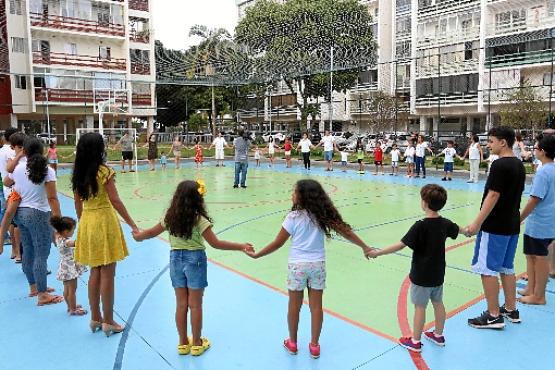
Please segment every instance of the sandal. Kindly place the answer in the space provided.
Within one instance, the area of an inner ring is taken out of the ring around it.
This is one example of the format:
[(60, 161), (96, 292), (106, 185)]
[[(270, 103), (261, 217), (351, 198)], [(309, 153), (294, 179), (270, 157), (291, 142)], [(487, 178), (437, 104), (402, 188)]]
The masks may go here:
[(13, 261), (17, 264), (21, 264), (22, 262), (22, 258), (15, 258), (15, 261)]
[(183, 345), (178, 345), (177, 347), (177, 351), (179, 355), (186, 355), (190, 354), (191, 350), (191, 346), (190, 344), (187, 344)]
[(60, 296), (52, 295), (51, 294), (48, 299), (42, 302), (38, 301), (37, 304), (37, 306), (42, 306), (49, 305), (58, 304), (64, 301), (64, 298)]
[[(33, 291), (35, 292), (30, 292), (28, 296), (30, 297), (34, 297), (38, 296), (38, 291)], [(56, 290), (54, 288), (48, 287), (47, 286), (46, 293), (52, 293)]]
[(206, 338), (201, 338), (202, 343), (203, 344), (199, 346), (193, 345), (191, 347), (191, 355), (195, 356), (199, 356), (203, 354), (205, 351), (209, 349), (211, 345), (210, 341)]
[(71, 310), (69, 311), (69, 315), (72, 316), (83, 316), (87, 314), (88, 313), (87, 310), (86, 310), (82, 308), (77, 308), (73, 310)]

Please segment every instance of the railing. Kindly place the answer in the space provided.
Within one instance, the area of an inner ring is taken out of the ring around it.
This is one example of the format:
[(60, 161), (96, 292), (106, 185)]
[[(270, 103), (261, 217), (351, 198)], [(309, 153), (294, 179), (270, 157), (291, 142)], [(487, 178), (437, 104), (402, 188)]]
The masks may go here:
[(150, 64), (146, 64), (146, 63), (132, 61), (131, 64), (131, 74), (145, 75), (149, 75), (150, 73)]
[(497, 36), (507, 34), (544, 29), (555, 26), (555, 16), (545, 16), (533, 21), (523, 19), (515, 21), (509, 22), (495, 23), (488, 25), (488, 34)]
[[(479, 62), (477, 59), (469, 59), (471, 60), (458, 61), (444, 62), (442, 61), (439, 69), (439, 73), (443, 75), (452, 74), (456, 74), (466, 72), (474, 72), (478, 70), (478, 66)], [(432, 77), (438, 75), (438, 64), (431, 64), (417, 63), (417, 77)]]
[(441, 96), (433, 95), (422, 96), (416, 98), (416, 106), (419, 108), (430, 108), (437, 107), (439, 98), (439, 106), (451, 105), (476, 103), (478, 99), (478, 92), (461, 92), (461, 93), (441, 94)]
[(30, 17), (31, 25), (37, 27), (71, 30), (73, 31), (90, 33), (103, 34), (114, 36), (125, 37), (125, 25), (108, 22), (100, 22), (96, 20), (91, 20), (69, 17), (40, 13), (30, 13)]
[(551, 62), (554, 57), (554, 52), (550, 49), (537, 51), (525, 52), (512, 54), (508, 54), (495, 56), (490, 56), (486, 58), (485, 67), (488, 68), (495, 68), (513, 66), (532, 64), (544, 63)]
[(424, 16), (433, 13), (439, 12), (443, 12), (448, 9), (451, 10), (459, 9), (464, 10), (462, 9), (468, 10), (469, 7), (480, 6), (480, 0), (445, 0), (441, 2), (437, 2), (433, 5), (431, 0), (418, 0), (418, 16)]
[[(93, 104), (95, 101), (107, 99), (112, 98), (107, 91), (103, 97), (104, 92), (96, 91), (96, 96), (92, 89), (90, 90), (63, 89), (38, 87), (35, 90), (35, 99), (37, 102), (62, 103), (88, 103)], [(120, 97), (115, 100), (120, 103), (127, 103), (127, 97)]]
[(76, 55), (61, 53), (44, 53), (36, 50), (33, 54), (33, 63), (47, 65), (55, 65), (78, 66), (98, 68), (112, 70), (126, 70), (126, 59), (114, 58), (106, 59), (98, 56), (82, 55)]
[(364, 91), (374, 91), (378, 89), (378, 83), (376, 82), (369, 82), (367, 83), (360, 83), (349, 89), (352, 91), (359, 91), (357, 92)]
[(129, 0), (129, 9), (134, 10), (149, 12), (149, 4), (148, 0)]
[(147, 43), (147, 45), (150, 41), (150, 33), (147, 31), (143, 31), (139, 32), (130, 32), (130, 40), (134, 42), (143, 43)]
[(135, 106), (151, 106), (152, 104), (152, 97), (150, 93), (134, 93), (133, 91), (131, 101), (132, 99), (132, 104)]
[(443, 34), (430, 35), (426, 35), (419, 37), (418, 44), (419, 47), (432, 47), (438, 45), (445, 45), (457, 43), (462, 43), (462, 42), (479, 38), (479, 28), (478, 27), (463, 31), (461, 30), (456, 32), (452, 32)]
[[(512, 87), (497, 87), (489, 91), (486, 86), (483, 98), (484, 102), (493, 102), (510, 103), (511, 101), (509, 96), (513, 94), (521, 88), (518, 86), (514, 86)], [(549, 100), (549, 97), (552, 91), (550, 86), (537, 86), (533, 88), (536, 95), (540, 100), (547, 101)]]

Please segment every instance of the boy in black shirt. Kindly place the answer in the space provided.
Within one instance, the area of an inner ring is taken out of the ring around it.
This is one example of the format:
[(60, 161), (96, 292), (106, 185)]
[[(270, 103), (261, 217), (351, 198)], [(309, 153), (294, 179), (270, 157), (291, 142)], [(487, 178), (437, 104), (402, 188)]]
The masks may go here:
[[(515, 133), (512, 128), (501, 126), (492, 128), (489, 132), (488, 145), (492, 154), (497, 154), (500, 158), (493, 162), (486, 182), (480, 211), (474, 222), (464, 229), (467, 236), (477, 235), (472, 267), (473, 272), (480, 274), (488, 309), (478, 317), (469, 319), (468, 323), (471, 327), (480, 328), (501, 329), (505, 326), (504, 317), (514, 323), (520, 323), (519, 313), (516, 307), (516, 282), (514, 270), (514, 262), (520, 230), (520, 204), (525, 182), (525, 169), (521, 160), (514, 156), (512, 148), (515, 141)], [(500, 275), (505, 298), (505, 304), (499, 308), (499, 277)]]
[(447, 200), (447, 192), (443, 187), (433, 184), (428, 184), (421, 189), (421, 206), (425, 213), (426, 217), (416, 222), (400, 242), (382, 250), (374, 250), (367, 252), (367, 257), (376, 257), (397, 252), (407, 246), (413, 250), (411, 269), (409, 276), (411, 283), (411, 299), (415, 307), (413, 337), (401, 337), (398, 342), (404, 347), (414, 352), (421, 352), (422, 344), (420, 340), (425, 322), (426, 307), (430, 299), (434, 307), (435, 331), (425, 332), (425, 337), (435, 344), (441, 346), (445, 345), (443, 330), (446, 318), (446, 312), (442, 300), (446, 262), (445, 261), (445, 243), (447, 238), (456, 239), (459, 233), (459, 226), (447, 219), (441, 217), (438, 212), (443, 208)]

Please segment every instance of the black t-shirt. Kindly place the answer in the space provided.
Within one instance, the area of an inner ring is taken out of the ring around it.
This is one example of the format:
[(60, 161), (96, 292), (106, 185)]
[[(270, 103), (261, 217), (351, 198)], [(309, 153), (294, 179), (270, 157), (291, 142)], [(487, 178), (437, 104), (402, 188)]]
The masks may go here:
[(520, 204), (522, 195), (525, 185), (525, 169), (522, 162), (515, 157), (503, 157), (493, 161), (486, 183), (482, 200), (482, 205), (487, 195), (490, 190), (500, 193), (500, 198), (491, 212), (482, 225), (481, 230), (489, 233), (501, 235), (514, 235), (520, 233)]
[(459, 226), (451, 221), (441, 217), (436, 218), (426, 218), (416, 222), (402, 239), (403, 243), (413, 250), (411, 269), (409, 277), (412, 283), (420, 286), (429, 287), (434, 287), (442, 285), (444, 281), (445, 269), (446, 264), (445, 259), (445, 242), (448, 237), (453, 239), (457, 238), (459, 231)]

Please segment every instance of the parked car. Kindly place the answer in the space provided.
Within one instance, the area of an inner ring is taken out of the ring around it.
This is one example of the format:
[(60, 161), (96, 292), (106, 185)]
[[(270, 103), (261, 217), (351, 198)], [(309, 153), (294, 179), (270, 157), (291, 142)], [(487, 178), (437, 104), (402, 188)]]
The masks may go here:
[(35, 136), (45, 144), (56, 143), (57, 139), (56, 140), (56, 135), (47, 133), (40, 133)]
[(263, 134), (262, 135), (263, 141), (267, 143), (268, 142), (270, 137), (273, 137), (275, 143), (278, 144), (284, 141), (286, 136), (285, 134), (281, 132), (274, 131), (272, 132), (267, 132)]

